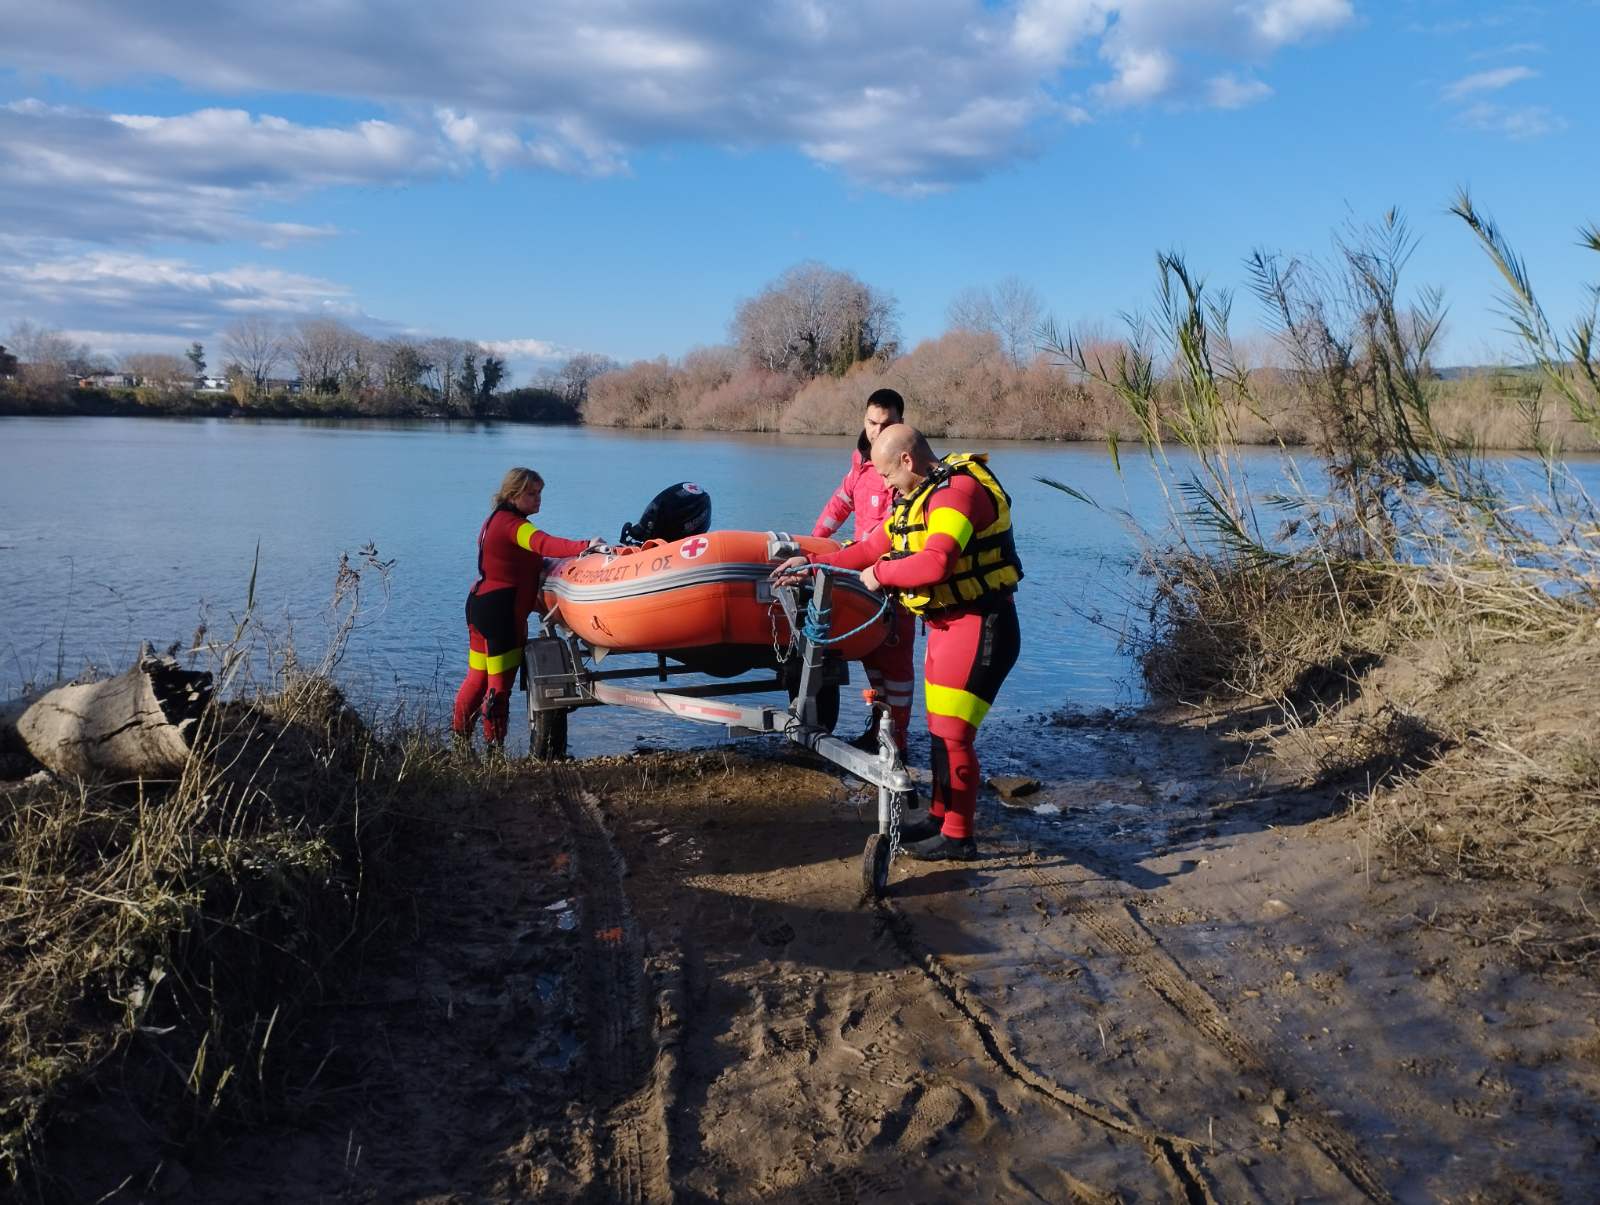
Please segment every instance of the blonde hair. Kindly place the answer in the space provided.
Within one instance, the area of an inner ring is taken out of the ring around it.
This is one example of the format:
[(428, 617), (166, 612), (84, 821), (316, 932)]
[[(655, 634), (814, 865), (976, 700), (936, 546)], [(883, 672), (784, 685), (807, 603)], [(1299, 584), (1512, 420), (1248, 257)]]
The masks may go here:
[(542, 488), (545, 482), (540, 474), (531, 468), (515, 467), (507, 471), (497, 491), (493, 496), (492, 505), (497, 508), (504, 505), (508, 505), (527, 488), (536, 485)]

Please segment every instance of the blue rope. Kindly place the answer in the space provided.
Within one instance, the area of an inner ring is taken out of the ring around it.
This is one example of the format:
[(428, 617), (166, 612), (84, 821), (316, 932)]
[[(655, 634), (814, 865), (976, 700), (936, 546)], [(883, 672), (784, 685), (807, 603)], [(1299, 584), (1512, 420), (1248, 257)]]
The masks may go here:
[[(891, 601), (886, 594), (881, 599), (878, 610), (865, 621), (849, 631), (836, 636), (830, 636), (831, 618), (830, 609), (823, 609), (820, 614), (814, 614), (809, 607), (801, 630), (805, 638), (820, 646), (827, 646), (840, 643), (871, 626), (886, 614)], [(811, 572), (859, 575), (853, 571), (825, 565), (810, 565), (805, 568)]]

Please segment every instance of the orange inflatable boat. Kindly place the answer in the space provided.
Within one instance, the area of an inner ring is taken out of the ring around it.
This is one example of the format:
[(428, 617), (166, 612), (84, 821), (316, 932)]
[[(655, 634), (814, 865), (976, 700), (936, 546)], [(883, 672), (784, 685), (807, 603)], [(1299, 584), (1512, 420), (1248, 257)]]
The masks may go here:
[[(611, 652), (659, 652), (712, 674), (734, 674), (772, 662), (774, 644), (788, 646), (790, 628), (768, 582), (777, 543), (784, 540), (807, 552), (828, 552), (840, 547), (832, 540), (774, 532), (711, 531), (674, 541), (651, 540), (641, 545), (588, 554), (554, 563), (545, 580), (546, 610), (587, 643)], [(889, 629), (880, 611), (881, 597), (864, 589), (852, 574), (840, 574), (834, 579), (830, 633), (836, 637), (862, 628), (828, 650), (850, 661), (880, 645)]]

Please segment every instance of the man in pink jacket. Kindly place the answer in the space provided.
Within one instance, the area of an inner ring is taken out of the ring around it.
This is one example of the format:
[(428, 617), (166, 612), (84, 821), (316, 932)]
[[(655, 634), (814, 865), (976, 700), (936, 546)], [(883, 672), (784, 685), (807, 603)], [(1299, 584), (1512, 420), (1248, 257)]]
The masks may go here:
[[(895, 495), (871, 463), (872, 440), (885, 428), (904, 422), (904, 400), (896, 390), (881, 387), (867, 398), (863, 426), (851, 463), (837, 491), (828, 499), (813, 528), (813, 536), (834, 538), (846, 519), (854, 514), (853, 540), (860, 541), (883, 524), (891, 512)], [(885, 643), (861, 661), (868, 678), (890, 708), (895, 741), (904, 754), (913, 698), (915, 622), (911, 614), (893, 604), (891, 631)], [(857, 744), (870, 750), (877, 749), (875, 728), (870, 725)]]

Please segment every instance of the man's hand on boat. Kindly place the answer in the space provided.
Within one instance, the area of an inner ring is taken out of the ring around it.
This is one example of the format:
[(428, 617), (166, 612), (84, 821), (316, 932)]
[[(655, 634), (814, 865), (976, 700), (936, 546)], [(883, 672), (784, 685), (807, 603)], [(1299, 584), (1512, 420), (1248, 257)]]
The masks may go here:
[(777, 565), (768, 577), (776, 585), (787, 586), (801, 584), (805, 579), (804, 569), (811, 563), (806, 555), (796, 555), (788, 558)]
[[(772, 571), (768, 579), (776, 585), (787, 586), (802, 584), (806, 579), (805, 571), (812, 564), (805, 555), (795, 555), (778, 564)], [(869, 591), (877, 591), (882, 589), (871, 566), (860, 572), (860, 579)]]

